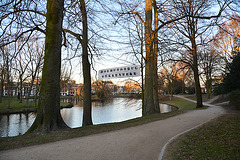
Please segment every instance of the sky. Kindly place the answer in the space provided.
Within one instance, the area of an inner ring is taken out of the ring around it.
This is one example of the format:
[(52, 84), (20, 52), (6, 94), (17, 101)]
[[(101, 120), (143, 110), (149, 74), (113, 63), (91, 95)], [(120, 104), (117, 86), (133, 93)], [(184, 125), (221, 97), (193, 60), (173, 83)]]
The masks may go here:
[[(126, 21), (131, 20), (126, 18), (130, 15), (124, 14), (118, 14), (126, 10), (133, 8), (136, 9), (132, 11), (139, 11), (139, 13), (144, 10), (144, 5), (143, 0), (132, 0), (130, 5), (128, 2), (123, 0), (122, 2), (127, 3), (121, 6), (116, 3), (120, 1), (104, 0), (108, 3), (116, 2), (112, 8), (107, 8), (107, 6), (98, 6), (97, 7), (98, 3), (90, 0), (88, 4), (89, 32), (89, 40), (90, 44), (98, 50), (97, 54), (93, 52), (95, 60), (91, 61), (92, 65), (91, 76), (93, 77), (93, 81), (97, 79), (97, 71), (102, 69), (114, 67), (118, 67), (130, 65), (134, 64), (138, 64), (133, 54), (128, 54), (133, 51), (130, 45), (124, 43), (129, 43), (129, 35), (130, 35), (127, 31), (128, 27), (132, 29), (131, 32), (134, 32), (134, 25), (129, 25)], [(76, 57), (69, 62), (63, 61), (62, 64), (66, 65), (72, 71), (71, 78), (74, 79), (78, 83), (83, 83), (81, 61), (81, 57)], [(68, 57), (69, 59), (75, 52), (63, 48), (63, 59)], [(127, 79), (111, 79), (115, 83), (123, 83)], [(81, 23), (80, 23), (70, 29), (77, 28), (81, 30)], [(134, 44), (136, 50), (140, 50), (138, 45)], [(67, 21), (64, 21), (64, 27), (68, 26)], [(133, 79), (139, 81), (142, 77), (138, 77)], [(119, 12), (111, 12), (113, 10), (118, 10)], [(71, 45), (76, 46), (77, 44), (72, 43)], [(106, 14), (108, 10), (110, 14)], [(102, 8), (107, 9), (102, 11)], [(144, 20), (144, 14), (142, 14), (143, 18)], [(117, 21), (118, 23), (114, 23)], [(74, 31), (78, 31), (77, 29)], [(72, 41), (68, 42), (71, 43)]]

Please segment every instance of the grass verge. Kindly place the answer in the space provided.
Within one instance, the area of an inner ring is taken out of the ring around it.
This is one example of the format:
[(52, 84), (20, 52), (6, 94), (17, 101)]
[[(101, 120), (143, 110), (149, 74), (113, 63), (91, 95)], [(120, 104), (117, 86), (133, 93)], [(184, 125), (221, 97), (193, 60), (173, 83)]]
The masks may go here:
[(122, 122), (105, 124), (96, 125), (72, 129), (68, 129), (56, 131), (46, 134), (26, 134), (14, 137), (0, 137), (0, 150), (4, 150), (17, 148), (34, 145), (46, 143), (53, 142), (66, 139), (75, 138), (90, 135), (99, 133), (106, 132), (123, 129), (125, 128), (132, 127), (148, 123), (155, 121), (164, 119), (184, 113), (186, 109), (192, 109), (195, 107), (194, 103), (178, 98), (176, 98), (171, 101), (166, 101), (166, 103), (174, 105), (180, 108), (180, 110), (168, 113), (160, 114), (155, 114), (148, 116), (138, 118)]
[(99, 133), (106, 132), (123, 129), (125, 128), (132, 127), (144, 124), (155, 121), (164, 119), (184, 113), (183, 111), (176, 111), (172, 112), (163, 114), (155, 114), (150, 116), (142, 117), (122, 122), (96, 125), (77, 128), (73, 129), (69, 129), (54, 131), (47, 134), (36, 134), (32, 133), (30, 134), (26, 134), (14, 137), (1, 137), (0, 140), (0, 150), (4, 150), (17, 148), (34, 145), (52, 142), (73, 138), (75, 138), (90, 135)]
[(168, 146), (166, 154), (164, 155), (165, 159), (183, 160), (188, 159), (204, 159), (208, 160), (217, 159), (231, 160), (236, 159), (240, 159), (240, 114), (226, 114), (219, 117), (202, 126), (187, 133), (179, 137)]
[[(10, 108), (8, 108), (8, 100), (5, 96), (2, 101), (2, 103), (0, 103), (0, 114), (8, 114), (17, 113), (32, 112), (36, 111), (35, 102), (30, 100), (29, 103), (29, 108), (26, 108), (26, 100), (23, 100), (21, 104), (20, 102), (16, 97), (12, 97), (10, 103)], [(62, 102), (59, 104), (63, 107), (67, 107), (72, 104), (66, 102)]]
[(191, 102), (184, 99), (178, 98), (173, 98), (173, 100), (165, 101), (164, 102), (164, 103), (169, 104), (175, 106), (176, 106), (180, 109), (178, 110), (189, 110), (196, 109), (196, 103)]
[[(215, 95), (211, 95), (210, 99), (207, 98), (207, 94), (202, 94), (202, 98), (203, 102), (206, 102), (215, 97), (217, 97)], [(192, 100), (196, 100), (194, 101), (198, 100), (196, 99), (196, 95), (189, 95), (185, 97), (188, 98)], [(226, 101), (225, 99), (224, 101)]]

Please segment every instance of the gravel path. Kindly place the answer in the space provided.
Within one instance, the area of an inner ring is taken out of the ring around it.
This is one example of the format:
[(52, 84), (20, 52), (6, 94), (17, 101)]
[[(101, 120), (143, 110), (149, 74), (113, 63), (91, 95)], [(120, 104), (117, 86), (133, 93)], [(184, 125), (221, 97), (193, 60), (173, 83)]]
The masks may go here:
[(195, 110), (173, 117), (163, 120), (157, 121), (142, 125), (125, 129), (109, 132), (78, 138), (66, 140), (45, 144), (28, 147), (0, 152), (0, 160), (157, 160), (163, 147), (168, 141), (170, 139), (176, 135), (208, 121), (224, 113), (224, 108), (212, 105), (208, 109), (202, 110)]

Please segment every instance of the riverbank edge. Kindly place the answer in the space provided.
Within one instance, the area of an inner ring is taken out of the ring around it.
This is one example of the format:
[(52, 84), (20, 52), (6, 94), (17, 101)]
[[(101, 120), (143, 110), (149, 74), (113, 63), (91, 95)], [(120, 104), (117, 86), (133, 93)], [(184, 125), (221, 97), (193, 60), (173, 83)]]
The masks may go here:
[(85, 127), (63, 129), (55, 131), (50, 132), (47, 134), (30, 133), (12, 137), (0, 137), (0, 151), (1, 151), (20, 148), (22, 147), (26, 147), (48, 143), (75, 138), (77, 138), (91, 135), (96, 134), (101, 134), (101, 133), (114, 131), (137, 126), (149, 123), (160, 120), (162, 120), (182, 114), (183, 114), (189, 111), (172, 111), (174, 112), (155, 114), (144, 117), (141, 117), (121, 122), (110, 123), (94, 125), (90, 126), (83, 126)]
[[(37, 112), (37, 108), (25, 108), (17, 110), (12, 110), (12, 112), (10, 107), (9, 111), (7, 111), (1, 112), (0, 110), (0, 115), (5, 115), (16, 114), (29, 113), (33, 112), (36, 113)], [(67, 108), (72, 108), (73, 106), (73, 104), (71, 103), (67, 104), (69, 105), (64, 106), (60, 106), (60, 109)]]
[[(11, 108), (7, 111), (0, 111), (0, 115), (5, 115), (16, 114), (29, 113), (33, 112), (35, 113), (37, 112), (37, 108), (33, 107), (35, 108), (27, 108), (17, 109), (11, 110)], [(118, 98), (135, 98), (137, 97), (133, 97), (129, 95), (115, 95), (117, 96), (106, 98), (93, 98), (92, 101), (94, 102), (98, 101), (96, 102), (100, 101), (101, 102), (109, 99)], [(60, 106), (60, 109), (67, 108), (71, 108), (73, 107), (73, 103), (69, 103), (68, 105), (64, 106)], [(66, 99), (71, 98), (69, 99), (74, 99), (74, 98), (70, 96), (65, 96), (67, 97), (61, 97), (62, 99)], [(84, 100), (82, 99), (78, 99), (77, 97), (77, 100)], [(140, 99), (139, 97), (136, 99)], [(174, 106), (173, 104), (172, 106)]]

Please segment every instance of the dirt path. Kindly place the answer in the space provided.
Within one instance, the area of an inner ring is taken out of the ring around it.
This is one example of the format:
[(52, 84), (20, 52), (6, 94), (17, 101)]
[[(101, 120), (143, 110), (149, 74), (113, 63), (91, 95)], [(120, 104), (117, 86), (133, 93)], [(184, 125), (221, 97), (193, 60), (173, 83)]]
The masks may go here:
[(138, 126), (125, 129), (78, 138), (72, 139), (46, 144), (28, 147), (0, 152), (0, 160), (28, 160), (32, 159), (37, 160), (65, 160), (69, 159), (74, 160), (140, 160), (157, 160), (162, 149), (169, 139), (180, 133), (192, 128), (200, 124), (202, 124), (224, 113), (224, 108), (212, 105), (208, 109), (202, 110), (195, 110), (170, 118)]

